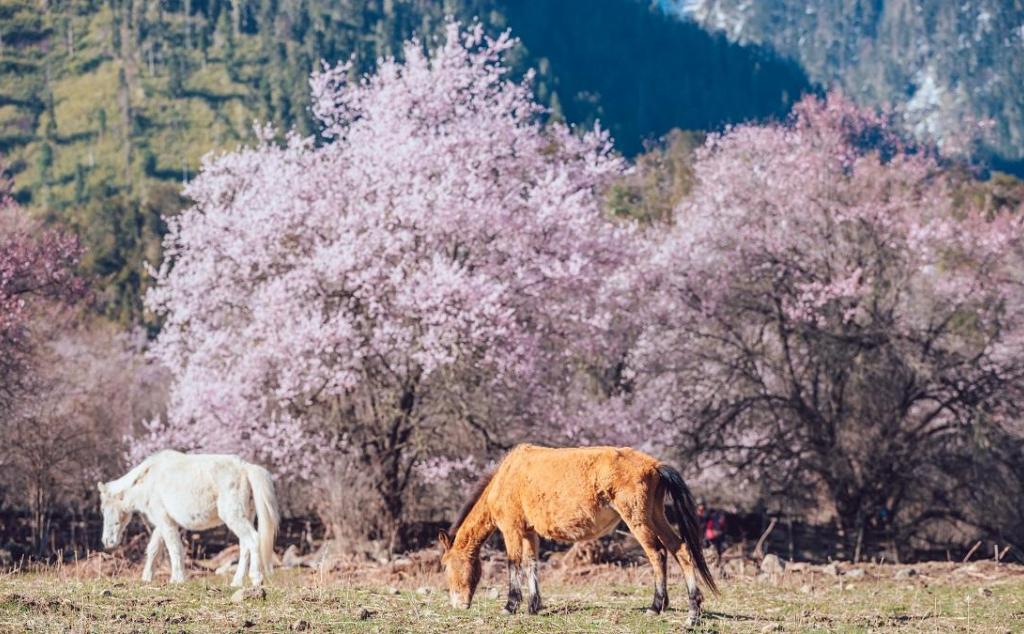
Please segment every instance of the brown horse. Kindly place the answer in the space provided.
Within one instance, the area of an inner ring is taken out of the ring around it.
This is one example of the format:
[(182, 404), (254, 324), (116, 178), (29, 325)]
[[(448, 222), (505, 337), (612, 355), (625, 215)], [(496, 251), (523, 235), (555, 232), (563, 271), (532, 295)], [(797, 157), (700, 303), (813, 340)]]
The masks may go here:
[[(541, 604), (537, 575), (540, 537), (569, 542), (591, 540), (611, 532), (623, 519), (646, 553), (655, 571), (655, 594), (649, 613), (658, 614), (669, 606), (666, 584), (667, 552), (672, 554), (683, 570), (688, 587), (690, 624), (699, 621), (702, 597), (697, 584), (697, 574), (712, 592), (718, 592), (702, 552), (700, 534), (692, 496), (678, 471), (641, 452), (628, 448), (601, 447), (556, 449), (519, 444), (504, 459), (492, 475), (483, 478), (451, 528), (454, 539), (442, 530), (439, 537), (453, 607), (468, 608), (481, 576), (480, 547), (496, 529), (502, 532), (508, 556), (509, 590), (505, 612), (515, 613), (522, 599), (521, 576), (525, 564), (529, 595), (528, 612), (537, 613)], [(666, 517), (664, 507), (665, 493), (670, 493), (682, 537), (676, 535)]]

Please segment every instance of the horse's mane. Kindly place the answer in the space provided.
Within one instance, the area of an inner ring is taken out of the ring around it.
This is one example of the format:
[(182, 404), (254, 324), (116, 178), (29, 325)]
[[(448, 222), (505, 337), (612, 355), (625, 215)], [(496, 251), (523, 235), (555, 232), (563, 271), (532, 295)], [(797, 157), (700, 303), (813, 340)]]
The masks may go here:
[(175, 453), (171, 450), (163, 450), (149, 456), (123, 476), (113, 481), (109, 485), (110, 491), (115, 494), (123, 492), (132, 487), (149, 471), (155, 461), (162, 456), (171, 453)]
[(491, 481), (494, 475), (493, 471), (483, 474), (473, 488), (470, 496), (459, 512), (449, 531), (450, 536), (454, 539), (459, 529), (472, 509), (476, 504)]

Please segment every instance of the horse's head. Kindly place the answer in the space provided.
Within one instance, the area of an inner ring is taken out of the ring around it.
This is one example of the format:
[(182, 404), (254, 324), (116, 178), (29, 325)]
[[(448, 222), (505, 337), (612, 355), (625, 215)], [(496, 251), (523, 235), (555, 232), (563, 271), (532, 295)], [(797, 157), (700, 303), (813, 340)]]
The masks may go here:
[(102, 511), (104, 523), (102, 537), (102, 543), (105, 548), (114, 548), (120, 543), (125, 529), (131, 518), (132, 512), (124, 502), (122, 493), (113, 493), (105, 483), (99, 482), (97, 486), (100, 493)]
[(482, 575), (482, 566), (479, 556), (452, 547), (452, 540), (445, 531), (440, 531), (439, 540), (442, 550), (441, 562), (445, 569), (449, 589), (451, 605), (456, 608), (466, 609), (470, 607), (474, 593)]

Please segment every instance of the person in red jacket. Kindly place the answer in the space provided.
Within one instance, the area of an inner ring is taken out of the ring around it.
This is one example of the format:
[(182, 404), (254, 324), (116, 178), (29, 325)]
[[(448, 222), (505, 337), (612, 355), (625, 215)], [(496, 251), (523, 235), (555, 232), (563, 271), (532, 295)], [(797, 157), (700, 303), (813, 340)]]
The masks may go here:
[(722, 511), (708, 508), (705, 499), (702, 497), (697, 500), (697, 514), (703, 534), (703, 541), (705, 547), (713, 546), (719, 559), (725, 547), (726, 527), (726, 520), (725, 515)]

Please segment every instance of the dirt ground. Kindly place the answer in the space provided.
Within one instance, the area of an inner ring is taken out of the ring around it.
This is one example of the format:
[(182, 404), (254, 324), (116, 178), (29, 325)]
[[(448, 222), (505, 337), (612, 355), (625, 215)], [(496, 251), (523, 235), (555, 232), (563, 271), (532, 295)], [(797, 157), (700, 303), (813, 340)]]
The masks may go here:
[[(671, 608), (659, 617), (644, 614), (652, 593), (651, 571), (647, 565), (571, 564), (553, 558), (542, 565), (540, 582), (545, 606), (540, 615), (503, 615), (505, 571), (500, 555), (493, 553), (485, 563), (485, 575), (470, 611), (451, 610), (435, 553), (423, 552), (385, 564), (347, 561), (277, 570), (266, 587), (266, 597), (250, 596), (236, 603), (226, 575), (209, 572), (219, 561), (192, 566), (187, 584), (167, 585), (165, 573), (153, 584), (140, 582), (138, 566), (100, 554), (85, 562), (0, 575), (0, 632), (276, 632), (285, 631), (422, 632), (667, 632), (682, 630), (686, 615), (685, 589), (677, 569), (672, 573), (670, 589)], [(696, 632), (1024, 632), (1024, 566), (986, 562), (966, 564), (929, 563), (910, 566), (841, 564), (834, 566), (788, 565), (783, 572), (762, 573), (754, 563), (731, 564), (718, 597), (707, 596), (705, 618)]]

